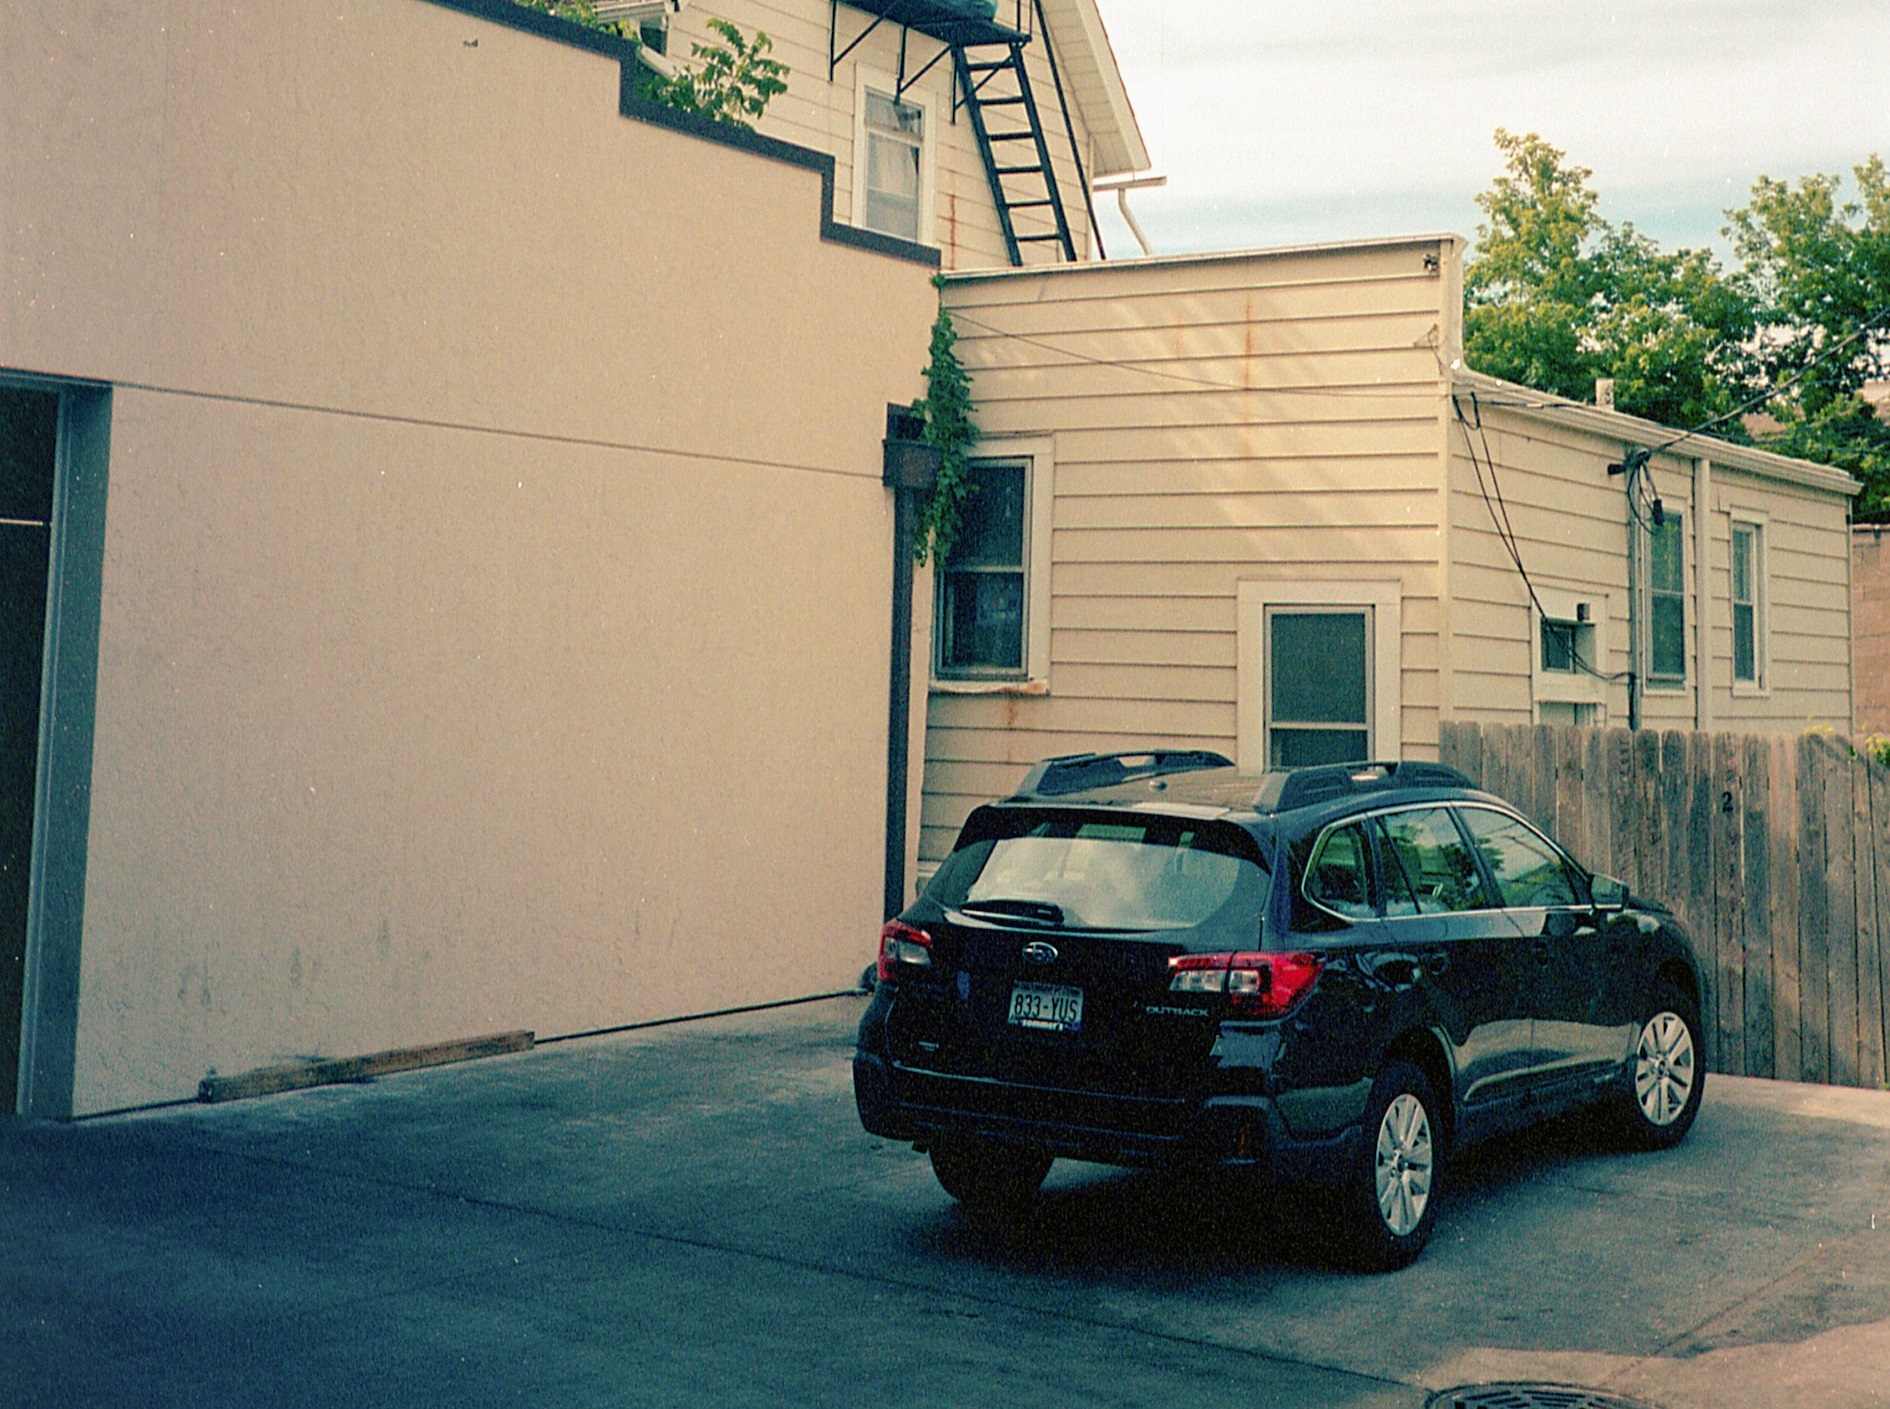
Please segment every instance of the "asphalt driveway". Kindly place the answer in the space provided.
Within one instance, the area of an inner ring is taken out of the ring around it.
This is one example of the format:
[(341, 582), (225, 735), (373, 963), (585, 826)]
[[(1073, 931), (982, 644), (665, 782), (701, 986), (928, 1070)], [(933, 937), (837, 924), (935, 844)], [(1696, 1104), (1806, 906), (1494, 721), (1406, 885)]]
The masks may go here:
[(64, 1125), (0, 1121), (0, 1402), (9, 1405), (477, 1405), (1076, 1404), (1421, 1406), (1440, 1388), (1495, 1380), (1574, 1383), (1659, 1406), (1890, 1406), (1890, 1095), (1715, 1078), (1689, 1142), (1667, 1155), (1616, 1154), (1580, 1122), (1488, 1149), (1460, 1164), (1430, 1250), (1407, 1272), (1366, 1278), (1332, 1265), (1317, 1208), (1262, 1205), (1232, 1186), (1059, 1164), (1036, 1213), (1013, 1228), (969, 1224), (936, 1186), (924, 1158), (861, 1133), (851, 1107), (848, 1055), (861, 1000), (841, 1000), (541, 1047), (530, 1053), (229, 1105), (185, 1107)]

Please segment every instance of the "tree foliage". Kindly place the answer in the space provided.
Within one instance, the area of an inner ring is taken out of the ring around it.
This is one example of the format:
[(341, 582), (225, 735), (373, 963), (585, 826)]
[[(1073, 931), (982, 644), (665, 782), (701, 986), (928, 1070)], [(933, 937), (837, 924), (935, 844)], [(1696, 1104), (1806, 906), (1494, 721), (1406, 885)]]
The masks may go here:
[(719, 18), (711, 18), (707, 25), (721, 37), (722, 43), (692, 43), (692, 53), (700, 67), (681, 70), (673, 79), (651, 74), (644, 80), (646, 94), (675, 108), (744, 128), (752, 128), (751, 119), (760, 118), (772, 98), (785, 91), (788, 66), (767, 56), (773, 44), (765, 33), (758, 32), (750, 43), (736, 25)]
[(1789, 389), (1765, 408), (1779, 425), (1758, 438), (1767, 448), (1839, 466), (1865, 482), (1855, 510), (1858, 519), (1890, 520), (1890, 425), (1862, 395), (1866, 383), (1890, 377), (1890, 176), (1879, 156), (1853, 168), (1859, 198), (1843, 200), (1841, 179), (1834, 175), (1809, 175), (1794, 185), (1760, 176), (1747, 206), (1729, 213), (1728, 233), (1745, 269), (1763, 332), (1750, 347), (1748, 361), (1753, 381)]
[[(1686, 430), (1714, 421), (1713, 434), (1844, 468), (1866, 484), (1856, 506), (1859, 518), (1890, 518), (1890, 427), (1861, 395), (1865, 382), (1890, 375), (1890, 344), (1884, 332), (1890, 307), (1890, 177), (1876, 156), (1855, 169), (1858, 199), (1843, 200), (1838, 176), (1810, 176), (1793, 185), (1760, 176), (1747, 206), (1727, 213), (1737, 267), (1728, 271), (1706, 250), (1665, 251), (1629, 224), (1614, 226), (1601, 216), (1588, 171), (1533, 133), (1518, 137), (1500, 129), (1495, 134), (1507, 168), (1477, 200), (1486, 217), (1466, 273), (1465, 356), (1486, 372), (1577, 400), (1589, 400), (1597, 378), (1614, 378), (1616, 408)], [(1766, 415), (1750, 429), (1737, 412), (1757, 399)]]
[(1507, 172), (1476, 200), (1489, 220), (1479, 226), (1477, 250), (1466, 271), (1465, 357), (1480, 370), (1574, 399), (1589, 400), (1598, 377), (1614, 378), (1616, 408), (1667, 423), (1690, 427), (1734, 406), (1739, 375), (1734, 352), (1752, 332), (1751, 303), (1707, 250), (1664, 251), (1630, 224), (1614, 227), (1599, 214), (1589, 169), (1568, 164), (1563, 153), (1534, 134), (1515, 136), (1498, 128), (1495, 140), (1507, 159)]
[[(751, 42), (736, 25), (719, 17), (706, 21), (721, 42), (691, 43), (692, 56), (699, 66), (681, 68), (673, 78), (646, 69), (639, 78), (638, 93), (651, 100), (751, 131), (754, 119), (760, 118), (773, 98), (786, 91), (789, 66), (768, 56), (773, 44), (768, 35), (758, 31)], [(597, 17), (594, 0), (513, 0), (525, 8), (641, 42), (636, 34), (626, 32), (622, 23)]]

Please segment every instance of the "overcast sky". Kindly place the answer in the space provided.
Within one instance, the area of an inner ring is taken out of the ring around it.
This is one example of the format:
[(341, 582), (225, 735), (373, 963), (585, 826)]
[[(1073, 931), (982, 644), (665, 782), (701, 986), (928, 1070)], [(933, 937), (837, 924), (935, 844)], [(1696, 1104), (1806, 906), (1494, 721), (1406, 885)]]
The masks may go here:
[[(1631, 222), (1666, 246), (1713, 244), (1723, 255), (1723, 210), (1746, 203), (1754, 177), (1849, 171), (1874, 151), (1890, 159), (1890, 0), (1413, 0), (1098, 0), (1155, 166), (1170, 184), (1129, 198), (1157, 253), (1247, 248), (1450, 230), (1474, 239), (1480, 213), (1472, 200), (1502, 168), (1492, 131), (1537, 132), (1592, 172), (1606, 218)], [(1137, 252), (1109, 197), (1099, 202), (1111, 254)]]

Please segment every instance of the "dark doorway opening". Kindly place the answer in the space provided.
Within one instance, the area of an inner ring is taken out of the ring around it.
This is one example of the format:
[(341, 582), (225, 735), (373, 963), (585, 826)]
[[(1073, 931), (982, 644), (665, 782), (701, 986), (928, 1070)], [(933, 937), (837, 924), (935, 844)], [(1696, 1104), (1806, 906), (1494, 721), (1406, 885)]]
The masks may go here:
[(0, 1110), (14, 1110), (19, 1069), (44, 650), (59, 399), (54, 393), (0, 385)]

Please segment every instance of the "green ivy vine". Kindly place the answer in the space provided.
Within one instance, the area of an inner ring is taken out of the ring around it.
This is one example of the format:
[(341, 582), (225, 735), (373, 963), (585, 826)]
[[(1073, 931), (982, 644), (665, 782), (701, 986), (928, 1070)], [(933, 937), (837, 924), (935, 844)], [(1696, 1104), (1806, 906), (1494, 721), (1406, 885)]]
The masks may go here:
[(942, 451), (937, 478), (930, 498), (921, 508), (914, 546), (915, 561), (923, 565), (930, 557), (940, 562), (948, 557), (961, 529), (966, 502), (978, 491), (969, 469), (968, 453), (978, 434), (971, 418), (970, 376), (955, 353), (956, 332), (948, 311), (942, 305), (932, 328), (929, 363), (925, 371), (927, 395), (913, 403), (913, 410), (925, 417), (924, 442)]

